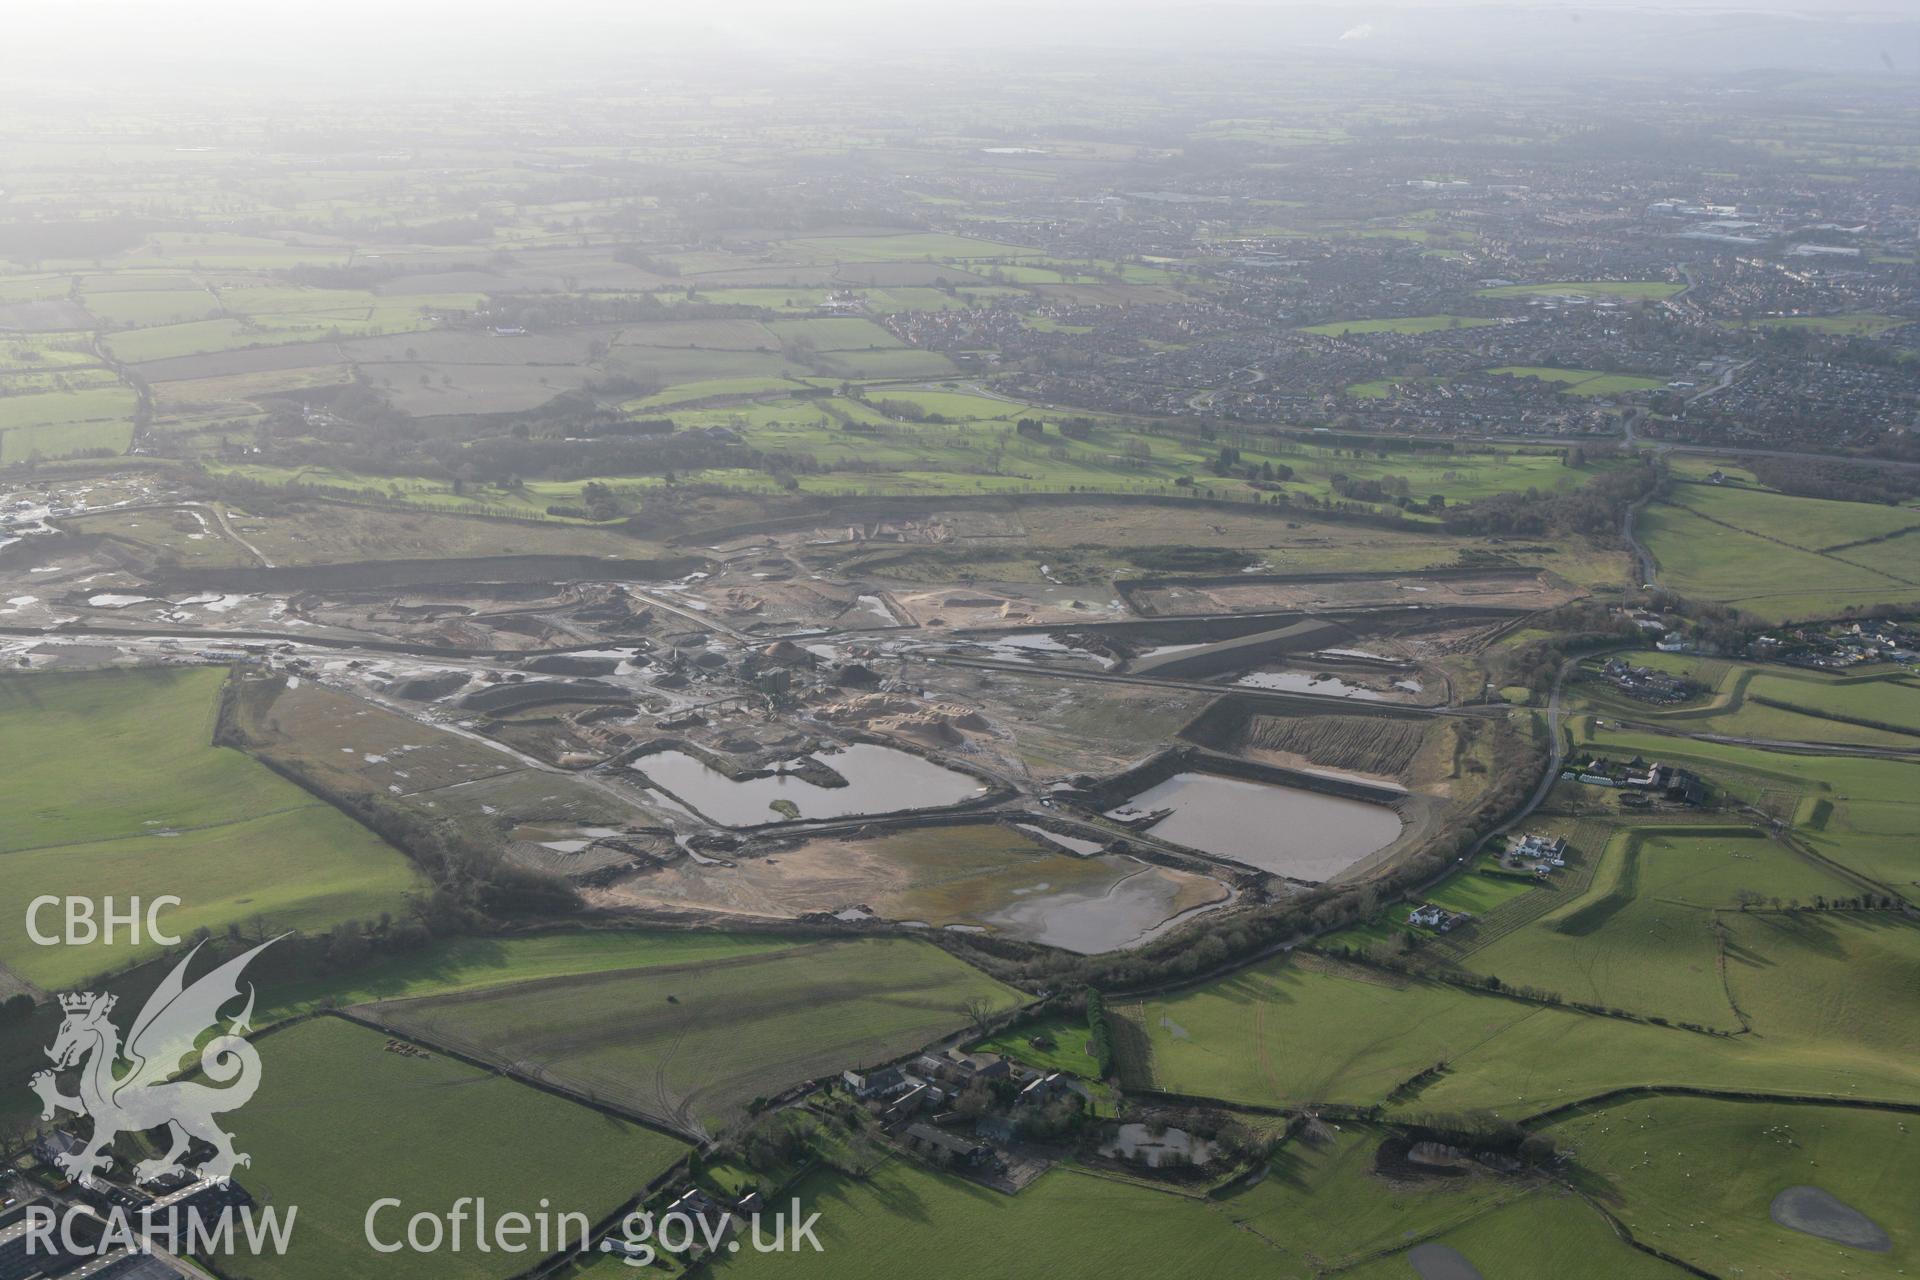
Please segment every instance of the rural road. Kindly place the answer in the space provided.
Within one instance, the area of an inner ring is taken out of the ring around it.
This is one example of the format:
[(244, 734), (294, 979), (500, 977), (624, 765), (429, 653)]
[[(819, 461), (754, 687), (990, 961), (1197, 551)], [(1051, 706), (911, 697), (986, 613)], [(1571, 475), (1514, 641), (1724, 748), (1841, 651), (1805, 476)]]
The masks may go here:
[(198, 507), (203, 506), (212, 512), (222, 531), (234, 542), (250, 553), (259, 563), (261, 567), (270, 568), (276, 567), (273, 562), (253, 544), (238, 533), (232, 526), (225, 510), (220, 506), (194, 503), (189, 505)]
[(1650, 589), (1657, 587), (1657, 562), (1648, 548), (1639, 540), (1636, 530), (1637, 519), (1641, 509), (1655, 496), (1650, 494), (1628, 505), (1622, 516), (1622, 537), (1627, 543), (1634, 558), (1636, 579), (1643, 588)]
[(1907, 758), (1920, 754), (1920, 747), (1870, 746), (1775, 739), (1704, 733), (1684, 733), (1659, 724), (1621, 720), (1614, 723), (1634, 731), (1715, 744), (1755, 748), (1791, 754), (1865, 757), (1870, 758)]
[(714, 631), (740, 643), (749, 644), (754, 643), (754, 638), (746, 636), (714, 618), (699, 611), (662, 599), (658, 593), (631, 588), (632, 595), (661, 610), (674, 614), (704, 630)]
[(1563, 689), (1566, 678), (1588, 655), (1580, 655), (1566, 660), (1557, 672), (1551, 690), (1548, 705), (1549, 758), (1547, 771), (1526, 804), (1514, 815), (1488, 836), (1501, 833), (1529, 817), (1545, 800), (1560, 772), (1564, 759), (1565, 749), (1561, 728), (1564, 713), (1563, 700)]

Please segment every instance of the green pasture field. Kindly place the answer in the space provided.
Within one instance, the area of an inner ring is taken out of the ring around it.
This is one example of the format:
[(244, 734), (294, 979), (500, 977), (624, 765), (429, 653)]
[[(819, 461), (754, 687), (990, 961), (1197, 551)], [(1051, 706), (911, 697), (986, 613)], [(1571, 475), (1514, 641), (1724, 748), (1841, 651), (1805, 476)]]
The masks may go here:
[(1444, 244), (1465, 245), (1472, 244), (1477, 237), (1469, 230), (1452, 228), (1434, 229), (1417, 227), (1373, 226), (1353, 227), (1328, 227), (1329, 233), (1337, 237), (1400, 239), (1422, 244)]
[(1760, 1033), (1840, 1046), (1861, 1060), (1912, 1061), (1920, 1056), (1920, 1021), (1897, 1014), (1920, 986), (1920, 926), (1892, 911), (1756, 911), (1723, 913), (1727, 985), (1732, 1001)]
[(1898, 579), (1915, 578), (1915, 565), (1920, 561), (1920, 527), (1871, 543), (1846, 547), (1831, 552), (1835, 557), (1848, 563)]
[(90, 293), (82, 296), (87, 310), (102, 321), (114, 327), (140, 327), (201, 320), (221, 309), (221, 303), (204, 288), (172, 290), (149, 289)]
[(374, 1220), (383, 1240), (403, 1239), (408, 1217), (423, 1211), (443, 1215), (462, 1197), (485, 1197), (490, 1219), (509, 1212), (580, 1212), (591, 1223), (607, 1215), (685, 1152), (680, 1141), (431, 1052), (423, 1058), (389, 1051), (386, 1035), (336, 1018), (322, 1017), (264, 1036), (258, 1042), (264, 1066), (258, 1094), (227, 1122), (252, 1162), (240, 1175), (256, 1202), (299, 1212), (286, 1256), (236, 1254), (221, 1258), (223, 1269), (266, 1280), (329, 1280), (349, 1274), (432, 1278), (440, 1280), (488, 1280), (520, 1273), (549, 1249), (516, 1254), (477, 1251), (469, 1228), (465, 1249), (378, 1255), (366, 1242), (365, 1221), (371, 1205), (385, 1197), (403, 1201)]
[(130, 420), (116, 421), (105, 420), (86, 422), (24, 425), (0, 432), (0, 466), (36, 459), (58, 459), (101, 450), (122, 453), (131, 445), (133, 428)]
[(62, 392), (56, 391), (0, 397), (0, 433), (24, 428), (57, 427), (105, 422), (123, 422), (129, 420), (135, 406), (135, 394), (128, 388), (116, 384)]
[[(202, 926), (211, 930), (259, 921), (265, 929), (317, 932), (343, 920), (368, 920), (406, 910), (405, 895), (420, 885), (399, 853), (348, 818), (322, 803), (310, 802), (303, 807), (263, 817), (237, 820), (176, 836), (136, 833), (99, 842), (0, 853), (0, 861), (25, 900), (43, 895), (151, 900), (167, 894), (182, 898), (182, 906), (162, 913), (166, 929), (185, 937)], [(162, 949), (151, 942), (131, 943), (122, 935), (112, 944), (38, 946), (29, 939), (22, 912), (0, 919), (0, 962), (43, 989), (66, 989), (109, 968), (145, 959)], [(40, 919), (41, 929), (58, 928), (51, 914)]]
[(1712, 696), (1673, 708), (1643, 703), (1617, 694), (1599, 676), (1590, 676), (1574, 687), (1583, 704), (1613, 716), (1686, 734), (1711, 734), (1765, 741), (1830, 743), (1903, 749), (1920, 749), (1920, 685), (1897, 676), (1859, 677), (1655, 653), (1662, 663), (1647, 661), (1644, 654), (1624, 655), (1629, 661), (1711, 684)]
[(1385, 1131), (1349, 1120), (1335, 1129), (1292, 1136), (1277, 1149), (1261, 1182), (1215, 1196), (1212, 1203), (1237, 1229), (1251, 1231), (1288, 1255), (1274, 1274), (1318, 1277), (1333, 1274), (1397, 1280), (1415, 1275), (1404, 1250), (1421, 1241), (1440, 1240), (1462, 1253), (1486, 1280), (1534, 1280), (1548, 1276), (1570, 1280), (1679, 1280), (1679, 1270), (1632, 1249), (1616, 1238), (1601, 1213), (1569, 1192), (1536, 1176), (1493, 1176), (1480, 1169), (1455, 1178), (1404, 1179), (1380, 1176), (1372, 1166)]
[(1566, 999), (1733, 1030), (1736, 1020), (1718, 969), (1717, 910), (1735, 906), (1738, 892), (1811, 902), (1815, 896), (1839, 897), (1857, 891), (1857, 887), (1756, 832), (1679, 828), (1633, 828), (1618, 833), (1607, 844), (1587, 891), (1533, 921), (1467, 954), (1463, 963), (1469, 970), (1561, 993)]
[(0, 372), (0, 404), (7, 397), (85, 390), (120, 386), (119, 379), (111, 370), (96, 366), (81, 366), (64, 369), (6, 374)]
[(82, 332), (43, 332), (31, 334), (21, 333), (0, 335), (0, 373), (77, 368), (100, 365), (99, 356), (91, 350), (90, 335)]
[(1039, 414), (1039, 410), (1023, 402), (962, 391), (887, 387), (866, 389), (868, 405), (880, 400), (899, 401), (914, 405), (927, 414), (938, 414), (954, 422), (977, 421), (1013, 422), (1021, 417)]
[(779, 349), (782, 339), (767, 325), (753, 319), (698, 319), (682, 320), (642, 321), (620, 327), (615, 343), (619, 347), (648, 347), (689, 348), (724, 351), (770, 351)]
[[(581, 490), (590, 481), (528, 481), (517, 491), (469, 485), (456, 494), (451, 481), (414, 476), (374, 476), (332, 467), (278, 467), (259, 464), (210, 464), (209, 469), (277, 485), (304, 485), (357, 492), (372, 497), (403, 502), (429, 515), (402, 512), (356, 512), (346, 507), (329, 507), (327, 513), (346, 535), (354, 525), (375, 525), (443, 535), (408, 539), (401, 544), (373, 538), (358, 546), (357, 559), (418, 558), (423, 547), (465, 545), (464, 555), (534, 554), (531, 540), (542, 554), (591, 553), (636, 557), (654, 554), (658, 547), (579, 517), (548, 515), (548, 505), (581, 506)], [(608, 477), (599, 478), (623, 496), (637, 500), (642, 492), (663, 485), (662, 477)], [(483, 525), (457, 519), (462, 513), (483, 514), (500, 512), (540, 521), (543, 526)], [(320, 513), (304, 513), (290, 521), (284, 516), (258, 516), (266, 530), (325, 522)], [(290, 560), (318, 558), (316, 552), (296, 538), (287, 548)]]
[(1806, 709), (1809, 713), (1894, 724), (1920, 732), (1920, 680), (1911, 675), (1864, 679), (1830, 676), (1821, 673), (1771, 670), (1758, 671), (1746, 686), (1747, 697), (1764, 697)]
[[(809, 311), (825, 302), (830, 292), (824, 287), (788, 287), (699, 288), (697, 301), (728, 305), (742, 305), (782, 311)], [(676, 291), (664, 291), (652, 295), (660, 302), (671, 305), (687, 302), (684, 289)]]
[(836, 1280), (895, 1280), (899, 1277), (1042, 1276), (1079, 1280), (1119, 1274), (1292, 1276), (1284, 1255), (1249, 1232), (1235, 1231), (1206, 1203), (1083, 1172), (1069, 1165), (1056, 1166), (1014, 1197), (895, 1158), (864, 1181), (821, 1171), (806, 1176), (797, 1187), (804, 1211), (820, 1213), (817, 1233), (824, 1251), (761, 1255), (748, 1249), (720, 1258), (717, 1275), (832, 1278)]
[[(966, 392), (868, 387), (866, 403), (843, 399), (779, 400), (675, 415), (681, 425), (726, 425), (742, 432), (753, 445), (771, 452), (805, 453), (824, 463), (855, 461), (889, 466), (891, 470), (850, 474), (828, 472), (798, 477), (802, 491), (828, 493), (1063, 491), (1075, 486), (1118, 491), (1163, 489), (1182, 476), (1193, 478), (1196, 488), (1236, 497), (1252, 492), (1243, 480), (1211, 475), (1219, 444), (1128, 429), (1116, 423), (1098, 422), (1089, 440), (1072, 440), (1058, 434), (1059, 415), (1030, 406)], [(1435, 492), (1456, 503), (1507, 491), (1581, 485), (1619, 461), (1607, 458), (1568, 468), (1557, 451), (1499, 450), (1451, 455), (1410, 454), (1350, 459), (1329, 448), (1306, 446), (1262, 447), (1252, 441), (1239, 445), (1243, 462), (1291, 466), (1295, 474), (1282, 488), (1323, 499), (1333, 498), (1332, 478), (1405, 479), (1411, 496), (1422, 501)], [(884, 401), (901, 401), (948, 420), (943, 423), (890, 422), (876, 407)], [(1045, 435), (1035, 440), (1014, 433), (1015, 421), (1034, 416), (1045, 422)], [(1128, 447), (1145, 447), (1145, 459), (1125, 456)], [(853, 431), (842, 425), (843, 417), (868, 429)], [(752, 486), (768, 487), (763, 475)]]
[(103, 341), (120, 361), (137, 364), (198, 355), (210, 355), (257, 347), (418, 332), (431, 328), (433, 320), (416, 305), (417, 299), (382, 299), (373, 306), (350, 306), (331, 311), (262, 312), (118, 330), (104, 336)]
[[(20, 902), (44, 894), (184, 899), (164, 922), (176, 934), (260, 918), (272, 926), (312, 929), (398, 910), (417, 879), (401, 854), (334, 809), (239, 752), (210, 745), (224, 670), (148, 670), (14, 676), (0, 680), (0, 861)], [(27, 935), (23, 912), (0, 913), (0, 963), (43, 987), (69, 983), (156, 954), (154, 944), (35, 946)]]
[(1690, 485), (1678, 488), (1674, 500), (1701, 515), (1744, 532), (1770, 537), (1802, 549), (1845, 557), (1855, 543), (1912, 529), (1920, 520), (1920, 512), (1907, 508), (1786, 495), (1766, 490), (1706, 485)]
[(202, 288), (201, 280), (189, 272), (163, 269), (131, 269), (85, 274), (81, 276), (78, 282), (82, 297), (102, 293), (121, 293), (146, 290), (184, 292)]
[(1501, 323), (1498, 319), (1442, 315), (1340, 321), (1303, 327), (1302, 332), (1330, 336), (1379, 333), (1415, 335), (1439, 331), (1489, 326)]
[(904, 233), (895, 235), (809, 237), (784, 241), (774, 247), (786, 257), (797, 262), (823, 262), (840, 263), (1007, 259), (1040, 256), (1042, 251), (1034, 248), (939, 233)]
[(1495, 298), (1514, 298), (1536, 296), (1568, 296), (1641, 300), (1658, 300), (1673, 296), (1683, 290), (1683, 284), (1657, 281), (1587, 281), (1499, 286), (1477, 290), (1476, 296)]
[[(1848, 1047), (1782, 1037), (1728, 1039), (1555, 1008), (1321, 960), (1271, 962), (1172, 996), (1154, 997), (1113, 1007), (1121, 1075), (1127, 1084), (1259, 1105), (1293, 1105), (1322, 1102), (1429, 1110), (1495, 1109), (1505, 1116), (1523, 1115), (1627, 1085), (1647, 1083), (1786, 1089), (1814, 1094), (1920, 1098), (1920, 1066), (1850, 1054)], [(1441, 1075), (1410, 1093), (1398, 1093), (1407, 1082), (1445, 1062)], [(1531, 980), (1527, 973), (1504, 975), (1517, 985)]]
[(1506, 366), (1490, 369), (1489, 373), (1532, 379), (1558, 384), (1565, 393), (1581, 396), (1596, 396), (1613, 395), (1657, 389), (1665, 384), (1661, 379), (1629, 375), (1611, 374), (1595, 370), (1521, 366)]
[(1576, 487), (1619, 464), (1614, 459), (1594, 460), (1568, 468), (1557, 451), (1501, 450), (1450, 455), (1392, 454), (1386, 457), (1340, 458), (1334, 449), (1308, 446), (1297, 452), (1280, 452), (1269, 455), (1243, 452), (1244, 460), (1271, 460), (1294, 468), (1295, 478), (1284, 487), (1326, 498), (1334, 496), (1331, 478), (1343, 473), (1355, 480), (1406, 478), (1411, 496), (1421, 500), (1434, 493), (1443, 493), (1451, 503), (1531, 488), (1551, 489), (1564, 485)]
[(623, 410), (630, 412), (645, 412), (699, 401), (724, 397), (778, 394), (802, 389), (802, 385), (788, 377), (742, 377), (701, 379), (678, 383), (668, 390), (622, 404)]
[(1071, 263), (1052, 263), (1046, 264), (1003, 264), (985, 269), (983, 274), (997, 283), (1017, 285), (1096, 282), (1100, 278), (1075, 269)]
[[(1638, 534), (1655, 558), (1660, 584), (1688, 597), (1732, 605), (1764, 622), (1837, 616), (1848, 607), (1920, 601), (1920, 588), (1835, 555), (1823, 555), (1708, 519), (1687, 507), (1655, 502), (1640, 512)], [(1781, 523), (1770, 527), (1792, 530), (1798, 515), (1781, 514)], [(1780, 499), (1798, 504), (1808, 499)]]
[[(1085, 1017), (1051, 1015), (1031, 1020), (1025, 1020), (971, 1047), (977, 1050), (998, 1053), (1042, 1070), (1067, 1072), (1087, 1080), (1100, 1080), (1099, 1064), (1090, 1052), (1091, 1036)], [(1052, 1041), (1053, 1048), (1037, 1048), (1028, 1041), (1041, 1035)]]
[(749, 1100), (849, 1066), (883, 1062), (965, 1024), (961, 1004), (977, 995), (1004, 1009), (1018, 1002), (1018, 994), (930, 945), (908, 940), (863, 940), (656, 969), (536, 982), (445, 997), (373, 1005), (382, 1021), (487, 1060), (509, 1061), (597, 1097), (685, 1126), (720, 1125), (738, 1117)]
[(403, 333), (432, 327), (437, 312), (471, 310), (485, 303), (483, 294), (418, 294), (399, 296), (378, 295), (356, 290), (293, 289), (266, 288), (241, 290), (229, 308), (270, 329), (339, 327), (344, 334)]
[(774, 397), (710, 408), (692, 408), (676, 411), (672, 416), (677, 428), (724, 426), (740, 431), (768, 428), (818, 428), (828, 432), (840, 430), (843, 420), (878, 426), (890, 426), (890, 419), (863, 401), (842, 396), (835, 395), (802, 399), (790, 396)]
[(1755, 672), (1740, 691), (1740, 711), (1728, 720), (1714, 722), (1712, 731), (1737, 735), (1909, 749), (1920, 748), (1920, 685), (1903, 679), (1852, 680), (1806, 673)]
[[(1920, 1264), (1920, 1228), (1915, 1225), (1912, 1188), (1920, 1183), (1920, 1147), (1912, 1115), (1809, 1105), (1651, 1097), (1624, 1102), (1553, 1124), (1546, 1132), (1577, 1151), (1576, 1183), (1603, 1197), (1637, 1240), (1719, 1275), (1834, 1277), (1898, 1276)], [(1893, 1240), (1891, 1252), (1878, 1253), (1843, 1246), (1772, 1222), (1768, 1208), (1782, 1189), (1805, 1185), (1816, 1186), (1877, 1222)]]
[(0, 781), (8, 801), (0, 806), (0, 851), (100, 841), (150, 828), (185, 830), (268, 814), (313, 801), (297, 788), (262, 788), (262, 770), (240, 752), (211, 747), (215, 713), (226, 670), (212, 667), (10, 676), (0, 680)]
[(159, 266), (223, 268), (233, 270), (275, 270), (300, 265), (345, 265), (352, 251), (345, 245), (306, 245), (265, 238), (210, 231), (156, 232), (149, 236), (146, 244), (131, 250), (114, 261), (117, 265), (147, 268)]
[(311, 340), (314, 334), (306, 331), (268, 331), (236, 317), (121, 331), (107, 336), (104, 340), (119, 361), (135, 363), (185, 356), (221, 352), (256, 346)]
[(378, 960), (354, 970), (350, 977), (316, 979), (303, 984), (278, 984), (272, 992), (263, 992), (263, 1017), (280, 1018), (310, 1011), (328, 1002), (337, 1007), (463, 993), (542, 980), (713, 962), (792, 949), (796, 940), (776, 935), (678, 931), (583, 931), (494, 938), (455, 938), (436, 941), (408, 954)]
[(613, 348), (606, 361), (607, 368), (672, 389), (687, 383), (740, 379), (795, 378), (811, 371), (811, 363), (829, 358), (818, 353), (808, 357), (808, 362), (788, 358), (769, 334), (766, 349), (714, 349), (673, 346), (620, 345)]
[(792, 320), (773, 320), (765, 323), (764, 328), (781, 341), (804, 341), (823, 351), (862, 351), (877, 348), (900, 349), (905, 346), (889, 332), (870, 320), (854, 317), (824, 317)]
[[(1527, 874), (1499, 872), (1499, 857), (1490, 850), (1476, 858), (1473, 863), (1452, 872), (1436, 886), (1425, 891), (1418, 901), (1405, 901), (1394, 904), (1372, 919), (1328, 935), (1323, 941), (1328, 947), (1349, 946), (1367, 948), (1388, 944), (1395, 934), (1406, 929), (1408, 915), (1421, 903), (1431, 903), (1453, 912), (1462, 912), (1478, 918), (1507, 903), (1544, 888)], [(1551, 823), (1540, 823), (1534, 829), (1547, 830)]]
[(853, 379), (938, 378), (951, 376), (957, 371), (954, 363), (942, 353), (902, 347), (873, 349), (821, 351), (810, 358), (818, 373)]
[(71, 287), (71, 278), (63, 273), (51, 274), (8, 276), (0, 277), (0, 305), (63, 298), (67, 296)]
[(1374, 1172), (1375, 1154), (1389, 1132), (1363, 1123), (1343, 1122), (1338, 1129), (1292, 1135), (1274, 1151), (1266, 1176), (1251, 1186), (1236, 1188), (1213, 1197), (1209, 1203), (1231, 1226), (1272, 1244), (1283, 1256), (1278, 1265), (1261, 1274), (1312, 1277), (1335, 1273), (1404, 1242), (1421, 1239), (1458, 1226), (1537, 1192), (1536, 1180), (1473, 1174), (1456, 1179), (1433, 1179), (1423, 1183), (1383, 1179)]
[[(1646, 1280), (1684, 1280), (1687, 1272), (1624, 1243), (1600, 1213), (1568, 1191), (1545, 1189), (1432, 1236), (1432, 1241), (1450, 1247), (1466, 1258), (1484, 1280)], [(1410, 1280), (1417, 1275), (1405, 1251), (1374, 1259), (1340, 1274), (1347, 1280)]]
[(394, 295), (378, 294), (369, 290), (270, 285), (223, 286), (219, 290), (220, 304), (228, 311), (245, 315), (297, 315), (316, 313), (326, 316), (370, 318), (377, 315), (400, 318), (425, 312), (448, 310), (470, 310), (485, 304), (485, 295), (471, 292)]
[(1695, 768), (1738, 800), (1793, 824), (1795, 837), (1848, 869), (1910, 894), (1920, 883), (1920, 858), (1909, 837), (1920, 821), (1920, 759), (1831, 756), (1770, 751), (1756, 747), (1696, 741), (1613, 727), (1597, 728), (1584, 716), (1574, 721), (1575, 742), (1621, 759), (1637, 754)]
[[(1595, 1209), (1569, 1192), (1546, 1189), (1434, 1236), (1432, 1242), (1450, 1247), (1471, 1263), (1483, 1280), (1535, 1280), (1540, 1276), (1555, 1276), (1555, 1280), (1684, 1280), (1687, 1273), (1625, 1243)], [(1340, 1273), (1351, 1280), (1408, 1280), (1417, 1273), (1403, 1252), (1392, 1254)]]
[(1663, 458), (1667, 468), (1676, 480), (1704, 483), (1713, 472), (1718, 471), (1723, 476), (1722, 484), (1733, 484), (1762, 489), (1767, 489), (1752, 471), (1730, 456), (1722, 458), (1699, 454), (1674, 452)]

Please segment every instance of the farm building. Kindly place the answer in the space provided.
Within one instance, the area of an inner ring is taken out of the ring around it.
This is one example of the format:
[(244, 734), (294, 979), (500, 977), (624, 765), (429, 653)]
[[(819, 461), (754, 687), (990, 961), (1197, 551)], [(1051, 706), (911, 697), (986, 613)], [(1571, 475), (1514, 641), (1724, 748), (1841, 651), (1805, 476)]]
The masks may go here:
[(738, 1224), (731, 1210), (699, 1188), (691, 1188), (671, 1203), (662, 1217), (678, 1217), (699, 1227), (692, 1236), (694, 1243), (689, 1252), (696, 1259), (705, 1249), (704, 1240), (720, 1240), (738, 1229)]
[(1527, 834), (1518, 838), (1509, 849), (1510, 857), (1543, 862), (1556, 867), (1564, 866), (1567, 849), (1567, 843), (1564, 837), (1554, 837), (1538, 834)]
[(918, 1083), (899, 1066), (891, 1066), (863, 1074), (850, 1070), (843, 1072), (842, 1081), (855, 1096), (862, 1099), (889, 1096), (903, 1091)]
[(1004, 1078), (1010, 1076), (1010, 1068), (1006, 1059), (991, 1053), (969, 1053), (955, 1048), (947, 1050), (948, 1071), (953, 1078), (963, 1082), (968, 1082), (974, 1079), (987, 1079)]
[(1620, 693), (1639, 701), (1667, 705), (1683, 702), (1704, 691), (1704, 687), (1693, 681), (1659, 672), (1644, 666), (1631, 665), (1613, 657), (1602, 668), (1603, 677)]
[(1470, 920), (1471, 916), (1465, 913), (1449, 911), (1431, 903), (1423, 903), (1408, 916), (1408, 924), (1433, 929), (1437, 932), (1446, 933)]
[(916, 1081), (889, 1103), (882, 1117), (882, 1123), (891, 1126), (901, 1123), (928, 1105), (937, 1105), (944, 1100), (944, 1093), (939, 1087), (923, 1081)]
[(1069, 1089), (1069, 1082), (1062, 1072), (1054, 1071), (1038, 1077), (1028, 1082), (1017, 1097), (1020, 1104), (1044, 1104)]
[(987, 1164), (993, 1159), (993, 1149), (989, 1144), (943, 1131), (925, 1123), (910, 1125), (904, 1135), (910, 1149), (939, 1163), (948, 1163), (977, 1168)]

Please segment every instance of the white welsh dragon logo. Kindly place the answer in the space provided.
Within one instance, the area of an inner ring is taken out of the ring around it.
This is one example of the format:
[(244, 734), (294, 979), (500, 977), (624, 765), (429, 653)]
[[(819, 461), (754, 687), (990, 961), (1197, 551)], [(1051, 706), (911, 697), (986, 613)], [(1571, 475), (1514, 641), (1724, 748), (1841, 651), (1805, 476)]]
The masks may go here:
[[(183, 1162), (195, 1139), (213, 1148), (213, 1155), (201, 1164), (199, 1177), (226, 1180), (251, 1158), (233, 1149), (233, 1137), (216, 1124), (214, 1114), (235, 1111), (251, 1099), (260, 1083), (261, 1063), (255, 1048), (239, 1034), (249, 1029), (254, 1003), (253, 987), (247, 984), (245, 1009), (198, 1051), (201, 1074), (223, 1088), (174, 1078), (207, 1030), (219, 1032), (221, 1009), (238, 997), (241, 970), (276, 938), (253, 948), (187, 986), (184, 977), (199, 947), (178, 963), (143, 1006), (123, 1045), (119, 1029), (109, 1020), (117, 997), (92, 993), (62, 995), (65, 1019), (48, 1054), (55, 1068), (35, 1074), (31, 1086), (43, 1102), (43, 1121), (63, 1110), (93, 1119), (93, 1131), (84, 1148), (56, 1158), (67, 1176), (88, 1183), (112, 1162), (107, 1150), (118, 1135), (167, 1128), (172, 1147), (160, 1157), (139, 1163), (135, 1176), (143, 1183), (186, 1172)], [(62, 1095), (56, 1073), (78, 1067), (78, 1096)]]

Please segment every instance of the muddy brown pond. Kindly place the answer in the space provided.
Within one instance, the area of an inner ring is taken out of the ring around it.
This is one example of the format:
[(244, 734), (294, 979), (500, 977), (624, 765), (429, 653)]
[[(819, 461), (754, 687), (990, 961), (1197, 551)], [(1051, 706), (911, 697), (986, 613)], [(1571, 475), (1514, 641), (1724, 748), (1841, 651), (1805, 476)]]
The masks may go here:
[(982, 795), (988, 788), (976, 778), (902, 750), (871, 744), (856, 744), (818, 759), (847, 780), (846, 787), (824, 787), (796, 776), (780, 775), (734, 781), (688, 753), (666, 750), (634, 760), (632, 767), (710, 820), (728, 826), (747, 826), (782, 821), (782, 815), (770, 806), (781, 799), (793, 803), (801, 819), (824, 819), (949, 806)]
[(1172, 809), (1170, 814), (1148, 828), (1153, 835), (1198, 851), (1225, 857), (1266, 871), (1304, 881), (1322, 881), (1393, 842), (1401, 834), (1401, 819), (1390, 807), (1299, 788), (1195, 772), (1181, 772), (1140, 793), (1109, 815)]

